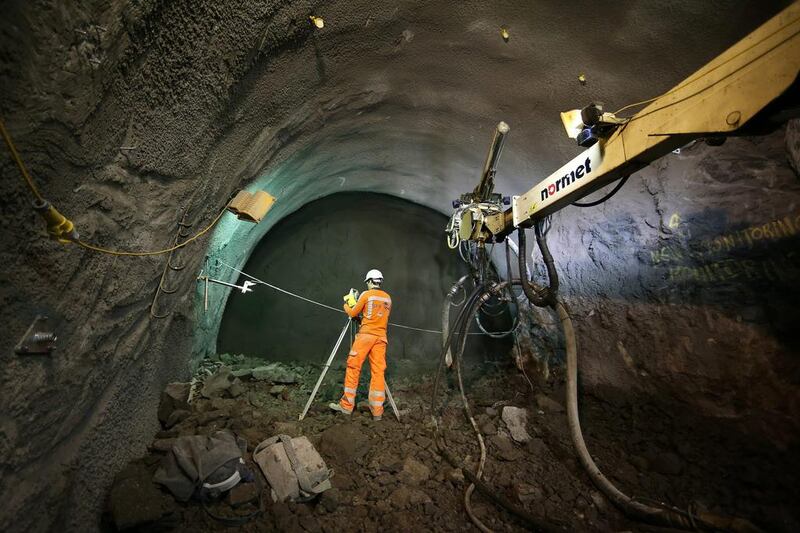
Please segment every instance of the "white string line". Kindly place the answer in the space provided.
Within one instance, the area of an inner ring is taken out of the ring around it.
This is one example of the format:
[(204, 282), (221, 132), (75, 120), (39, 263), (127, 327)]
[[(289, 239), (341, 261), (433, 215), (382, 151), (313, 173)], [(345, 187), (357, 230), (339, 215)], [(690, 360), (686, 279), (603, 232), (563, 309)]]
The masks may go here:
[[(220, 264), (256, 282), (267, 286), (273, 289), (290, 296), (327, 309), (344, 314), (344, 311), (320, 302), (315, 301), (261, 280), (253, 276), (226, 263), (220, 259), (216, 259)], [(442, 334), (442, 330), (435, 330), (420, 328), (389, 322), (389, 325), (400, 328), (417, 331), (438, 334)], [(469, 332), (468, 335), (477, 335), (490, 334), (480, 332)], [(499, 332), (492, 335), (501, 335), (515, 330), (516, 327), (507, 332)]]

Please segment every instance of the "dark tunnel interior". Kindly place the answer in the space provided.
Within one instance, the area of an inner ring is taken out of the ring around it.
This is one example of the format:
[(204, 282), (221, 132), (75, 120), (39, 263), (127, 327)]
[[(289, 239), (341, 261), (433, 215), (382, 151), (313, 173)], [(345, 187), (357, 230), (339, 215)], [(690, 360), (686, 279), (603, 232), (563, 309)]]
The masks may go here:
[(732, 531), (800, 532), (800, 172), (800, 2), (747, 0), (558, 1), (262, 0), (87, 0), (75, 2), (7, 0), (0, 10), (0, 408), (0, 532), (289, 531), (293, 532), (520, 531)]
[[(448, 249), (442, 236), (446, 218), (430, 209), (394, 197), (364, 193), (339, 193), (307, 204), (272, 228), (255, 247), (243, 270), (253, 276), (332, 307), (340, 308), (342, 288), (353, 287), (363, 291), (363, 272), (376, 267), (385, 275), (383, 287), (393, 299), (392, 322), (415, 329), (389, 326), (392, 341), (386, 358), (390, 373), (430, 373), (438, 364), (441, 335), (430, 331), (440, 331), (443, 300), (454, 281), (468, 273), (467, 265)], [(281, 361), (323, 362), (345, 321), (344, 315), (261, 286), (253, 293), (234, 293), (229, 297), (220, 325), (217, 352)], [(510, 348), (509, 341), (478, 336), (470, 345), (466, 361), (469, 367), (503, 358)], [(492, 324), (492, 331), (504, 331), (513, 326), (507, 314)], [(471, 331), (479, 331), (473, 324)]]

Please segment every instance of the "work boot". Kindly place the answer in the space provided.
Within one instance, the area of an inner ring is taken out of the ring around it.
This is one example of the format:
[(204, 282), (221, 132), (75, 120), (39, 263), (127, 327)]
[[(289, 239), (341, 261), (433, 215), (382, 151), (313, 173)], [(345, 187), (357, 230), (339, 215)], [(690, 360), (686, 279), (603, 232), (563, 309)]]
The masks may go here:
[(348, 416), (351, 415), (351, 412), (346, 410), (338, 403), (330, 403), (328, 407), (332, 410)]
[(375, 415), (377, 416), (373, 416), (373, 421), (381, 421), (382, 419), (382, 415)]

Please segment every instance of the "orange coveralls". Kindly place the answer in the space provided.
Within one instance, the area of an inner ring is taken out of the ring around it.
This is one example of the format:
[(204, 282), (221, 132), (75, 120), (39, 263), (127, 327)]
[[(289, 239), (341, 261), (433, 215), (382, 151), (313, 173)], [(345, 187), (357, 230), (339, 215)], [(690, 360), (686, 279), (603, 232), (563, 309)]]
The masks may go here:
[(386, 367), (387, 327), (391, 306), (391, 298), (387, 293), (379, 289), (370, 289), (361, 294), (355, 306), (351, 308), (346, 302), (343, 309), (352, 319), (362, 314), (361, 326), (349, 353), (344, 383), (344, 392), (339, 404), (346, 412), (352, 412), (355, 406), (355, 399), (361, 368), (365, 360), (369, 356), (371, 376), (369, 388), (369, 406), (373, 416), (382, 416), (385, 396), (384, 375)]

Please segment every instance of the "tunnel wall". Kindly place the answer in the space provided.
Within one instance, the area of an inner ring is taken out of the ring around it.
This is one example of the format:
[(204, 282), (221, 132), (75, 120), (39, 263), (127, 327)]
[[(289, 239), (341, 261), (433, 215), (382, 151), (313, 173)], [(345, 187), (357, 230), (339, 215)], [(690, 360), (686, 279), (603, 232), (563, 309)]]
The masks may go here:
[[(796, 328), (800, 314), (797, 303), (800, 292), (800, 183), (796, 171), (796, 123), (785, 132), (784, 127), (767, 137), (730, 139), (720, 148), (694, 142), (633, 175), (616, 196), (596, 208), (570, 207), (554, 215), (549, 243), (562, 279), (562, 294), (574, 311), (580, 351), (582, 383), (586, 390), (614, 391), (603, 394), (609, 401), (629, 405), (660, 398), (689, 411), (731, 422), (738, 430), (770, 441), (778, 448), (796, 447), (800, 441), (800, 369), (797, 364), (800, 341)], [(539, 260), (538, 276), (544, 273)]]
[[(443, 235), (446, 217), (429, 209), (392, 197), (367, 193), (345, 193), (331, 196), (308, 204), (276, 225), (255, 247), (244, 269), (248, 274), (341, 310), (342, 295), (351, 287), (364, 291), (363, 277), (367, 270), (378, 267), (386, 277), (382, 288), (391, 295), (393, 302), (390, 322), (435, 331), (441, 329), (441, 314), (445, 295), (455, 281), (468, 272), (466, 264), (446, 244)], [(323, 363), (345, 322), (345, 315), (285, 295), (264, 286), (258, 286), (252, 295), (231, 291), (221, 322), (217, 343), (219, 353), (238, 353), (271, 360)], [(389, 371), (416, 374), (430, 371), (437, 365), (441, 346), (441, 334), (389, 325)], [(472, 354), (495, 358), (501, 357), (500, 346), (507, 353), (508, 346), (476, 338), (470, 345)], [(345, 342), (337, 360), (343, 361), (347, 351)]]

